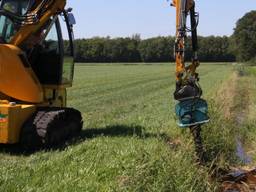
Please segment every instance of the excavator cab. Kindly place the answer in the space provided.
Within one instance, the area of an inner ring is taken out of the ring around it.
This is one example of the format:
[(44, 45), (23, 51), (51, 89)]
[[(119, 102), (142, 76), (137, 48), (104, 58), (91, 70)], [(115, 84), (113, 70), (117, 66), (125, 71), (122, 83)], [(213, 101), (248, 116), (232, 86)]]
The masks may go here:
[[(75, 24), (75, 20), (71, 12), (73, 9), (64, 10), (60, 13), (51, 17), (50, 19), (32, 33), (17, 46), (23, 51), (26, 58), (21, 59), (24, 61), (32, 68), (34, 75), (44, 89), (46, 95), (50, 95), (51, 90), (55, 91), (59, 89), (60, 94), (65, 94), (65, 88), (71, 87), (72, 85), (74, 70), (74, 45), (73, 24)], [(40, 21), (35, 21), (31, 22), (29, 12), (35, 8), (37, 4), (35, 0), (2, 0), (0, 3), (0, 44), (11, 44), (14, 37), (18, 34), (21, 36), (26, 25), (31, 26), (35, 25)], [(29, 18), (31, 23), (24, 23)], [(60, 91), (59, 87), (64, 88)], [(61, 106), (65, 106), (64, 102)]]
[[(58, 16), (53, 17), (42, 27), (20, 45), (21, 49), (25, 51), (32, 67), (41, 84), (46, 86), (61, 85), (67, 87), (72, 86), (74, 65), (73, 30), (74, 18), (70, 12), (70, 8), (69, 11), (64, 11)], [(15, 16), (20, 17), (24, 16), (34, 6), (35, 0), (2, 0), (0, 6), (1, 11), (15, 15), (13, 17), (9, 17), (5, 14), (0, 14), (0, 43), (9, 43), (22, 24), (15, 19)], [(65, 34), (66, 39), (62, 38)]]
[[(73, 34), (72, 25), (69, 21), (68, 13), (63, 13), (57, 17), (53, 18), (38, 31), (32, 36), (25, 41), (23, 46), (27, 50), (28, 54), (28, 58), (35, 73), (38, 78), (40, 83), (45, 87), (59, 86), (66, 87), (71, 87), (72, 85), (74, 69), (74, 57)], [(38, 42), (32, 46), (28, 44), (33, 44), (37, 41)]]

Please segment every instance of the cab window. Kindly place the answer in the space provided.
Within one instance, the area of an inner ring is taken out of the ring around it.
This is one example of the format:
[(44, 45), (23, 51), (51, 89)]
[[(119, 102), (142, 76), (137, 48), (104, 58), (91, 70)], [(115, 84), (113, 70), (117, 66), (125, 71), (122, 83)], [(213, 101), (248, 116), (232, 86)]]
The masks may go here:
[(48, 33), (41, 43), (33, 48), (33, 52), (32, 56), (36, 59), (35, 60), (31, 59), (32, 67), (38, 77), (40, 82), (45, 85), (60, 85), (62, 82), (62, 69), (63, 55), (62, 40), (60, 31), (60, 27), (58, 19), (52, 24), (50, 29)]
[(62, 31), (63, 42), (64, 50), (63, 66), (62, 75), (62, 84), (71, 84), (73, 79), (74, 67), (74, 61), (73, 42), (73, 35), (68, 29), (68, 20), (66, 23), (66, 19), (64, 16), (60, 16), (59, 19)]
[[(9, 43), (11, 39), (17, 31), (17, 29), (20, 27), (12, 21), (7, 17), (3, 15), (0, 15), (0, 43)], [(28, 3), (28, 1), (26, 0), (19, 0), (21, 1), (13, 0), (2, 0), (0, 3), (0, 9), (2, 9), (13, 13), (17, 15), (23, 15), (27, 13)]]
[(14, 0), (2, 0), (1, 4), (1, 8), (5, 10), (13, 13), (18, 15), (22, 15), (26, 14), (28, 10), (29, 2), (28, 0), (18, 0), (20, 1)]
[(1, 15), (0, 18), (0, 43), (9, 43), (15, 32), (15, 29), (14, 24), (10, 19), (5, 16)]

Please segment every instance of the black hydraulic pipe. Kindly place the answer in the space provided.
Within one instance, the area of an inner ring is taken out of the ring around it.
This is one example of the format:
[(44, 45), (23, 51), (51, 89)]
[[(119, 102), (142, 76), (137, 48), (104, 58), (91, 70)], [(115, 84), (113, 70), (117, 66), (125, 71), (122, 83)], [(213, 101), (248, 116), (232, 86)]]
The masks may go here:
[(198, 45), (197, 30), (197, 23), (196, 19), (195, 6), (193, 5), (190, 11), (191, 24), (191, 28), (192, 42), (192, 48), (194, 53), (198, 51)]

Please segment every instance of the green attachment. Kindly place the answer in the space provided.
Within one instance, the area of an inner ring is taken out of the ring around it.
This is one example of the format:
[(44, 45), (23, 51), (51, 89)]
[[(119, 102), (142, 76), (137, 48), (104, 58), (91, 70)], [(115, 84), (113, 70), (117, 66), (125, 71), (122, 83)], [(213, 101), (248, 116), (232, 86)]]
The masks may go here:
[(199, 125), (209, 122), (208, 111), (208, 106), (206, 101), (202, 99), (198, 98), (192, 98), (194, 99), (189, 99), (181, 101), (177, 104), (175, 108), (176, 114), (179, 120), (178, 125), (183, 128), (192, 126)]

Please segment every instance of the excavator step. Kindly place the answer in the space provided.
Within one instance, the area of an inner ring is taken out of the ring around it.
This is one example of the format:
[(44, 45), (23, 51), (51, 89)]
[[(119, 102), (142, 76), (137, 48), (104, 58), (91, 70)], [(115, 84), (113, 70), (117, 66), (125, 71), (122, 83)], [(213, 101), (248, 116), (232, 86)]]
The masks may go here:
[(206, 101), (202, 99), (198, 98), (193, 98), (195, 99), (189, 99), (181, 101), (175, 106), (176, 116), (177, 116), (179, 121), (178, 124), (181, 127), (189, 127), (203, 124), (209, 122), (208, 111), (208, 106)]
[(67, 140), (79, 134), (81, 131), (83, 124), (81, 113), (77, 110), (72, 108), (54, 108), (47, 107), (43, 108), (39, 108), (24, 124), (22, 128), (20, 137), (20, 141), (23, 147), (27, 149), (35, 149), (45, 147), (51, 147), (62, 144)]

